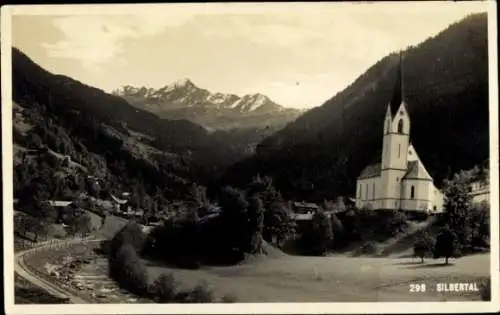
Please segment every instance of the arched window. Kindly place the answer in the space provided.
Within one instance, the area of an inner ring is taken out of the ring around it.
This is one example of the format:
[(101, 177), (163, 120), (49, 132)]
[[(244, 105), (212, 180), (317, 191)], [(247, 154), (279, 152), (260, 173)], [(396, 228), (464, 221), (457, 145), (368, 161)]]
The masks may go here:
[(398, 159), (400, 157), (401, 151), (401, 144), (398, 144)]
[(410, 195), (411, 199), (414, 199), (415, 192), (415, 188), (412, 184), (411, 189), (411, 197)]
[(359, 193), (358, 197), (361, 201), (362, 197), (362, 186), (360, 183), (359, 188)]
[(373, 184), (372, 199), (375, 200), (375, 183), (373, 183)]
[(398, 125), (398, 133), (402, 134), (403, 132), (404, 122), (403, 124), (403, 119), (400, 119)]

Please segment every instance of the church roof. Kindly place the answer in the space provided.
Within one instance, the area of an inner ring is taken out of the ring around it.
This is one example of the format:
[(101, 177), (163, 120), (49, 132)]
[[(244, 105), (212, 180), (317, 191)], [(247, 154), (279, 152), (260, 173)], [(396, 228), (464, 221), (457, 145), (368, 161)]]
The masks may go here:
[[(408, 161), (407, 171), (403, 177), (403, 179), (416, 179), (433, 180), (429, 174), (423, 165), (417, 160), (415, 161)], [(377, 164), (372, 164), (365, 167), (358, 178), (358, 180), (381, 176), (381, 163), (375, 163)]]
[(403, 178), (404, 179), (419, 179), (432, 180), (431, 176), (429, 174), (423, 165), (417, 160), (415, 161), (409, 161), (408, 164), (407, 171)]
[(358, 178), (359, 179), (363, 179), (380, 176), (381, 170), (381, 163), (375, 163), (377, 164), (373, 164), (369, 165), (363, 170)]

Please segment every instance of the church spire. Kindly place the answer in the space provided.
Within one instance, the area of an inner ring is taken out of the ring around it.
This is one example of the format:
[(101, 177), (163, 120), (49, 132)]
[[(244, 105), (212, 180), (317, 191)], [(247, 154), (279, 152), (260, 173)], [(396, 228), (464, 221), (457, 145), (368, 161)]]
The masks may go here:
[(399, 53), (399, 62), (397, 70), (396, 78), (394, 86), (392, 98), (390, 102), (391, 114), (394, 116), (401, 104), (405, 99), (404, 91), (403, 68), (403, 53), (401, 50)]
[(399, 69), (400, 87), (401, 98), (401, 102), (404, 102), (405, 100), (404, 80), (404, 76), (403, 57), (404, 52), (401, 50), (399, 54), (400, 54)]

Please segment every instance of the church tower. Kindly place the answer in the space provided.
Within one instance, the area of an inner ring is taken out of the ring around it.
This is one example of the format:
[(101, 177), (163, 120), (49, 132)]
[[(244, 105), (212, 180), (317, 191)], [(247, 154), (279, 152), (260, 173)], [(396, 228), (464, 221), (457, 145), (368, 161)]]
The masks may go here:
[(401, 206), (401, 180), (407, 171), (408, 163), (408, 151), (410, 135), (410, 121), (406, 106), (403, 81), (403, 70), (402, 57), (400, 53), (400, 60), (397, 79), (393, 98), (389, 104), (388, 104), (384, 120), (383, 135), (383, 144), (381, 164), (380, 190), (379, 192), (380, 208), (385, 209), (399, 209)]

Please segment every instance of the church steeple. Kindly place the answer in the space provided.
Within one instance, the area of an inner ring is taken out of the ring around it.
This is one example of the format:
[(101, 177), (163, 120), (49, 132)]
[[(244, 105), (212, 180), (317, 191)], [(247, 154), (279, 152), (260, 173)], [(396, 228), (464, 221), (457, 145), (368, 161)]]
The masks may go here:
[(399, 73), (400, 83), (400, 87), (401, 93), (400, 91), (401, 97), (401, 102), (405, 102), (405, 95), (404, 82), (404, 78), (403, 55), (404, 51), (400, 51), (399, 56), (400, 57), (399, 64)]
[(401, 104), (401, 103), (405, 101), (404, 83), (403, 60), (403, 51), (399, 51), (399, 61), (396, 78), (394, 86), (392, 98), (389, 104), (392, 116), (394, 116)]

